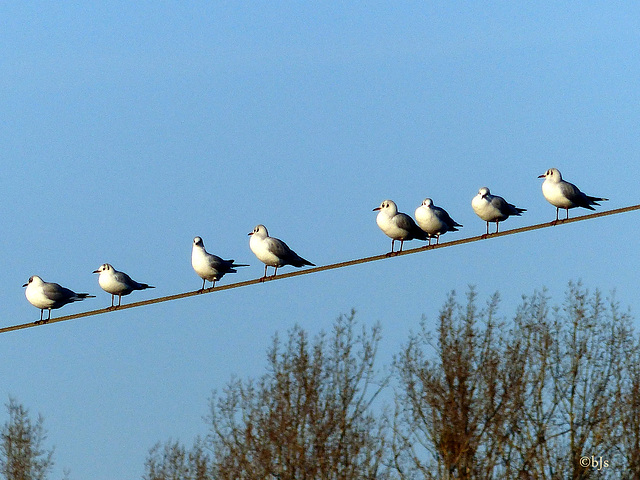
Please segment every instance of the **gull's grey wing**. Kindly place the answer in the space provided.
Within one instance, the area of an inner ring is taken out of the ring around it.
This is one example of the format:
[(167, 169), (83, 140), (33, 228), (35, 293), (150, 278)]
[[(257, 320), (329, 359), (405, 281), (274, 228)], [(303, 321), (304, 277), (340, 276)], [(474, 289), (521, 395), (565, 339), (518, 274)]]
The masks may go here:
[(591, 205), (599, 205), (597, 201), (606, 201), (606, 198), (602, 198), (589, 196), (584, 193), (575, 185), (565, 181), (559, 184), (562, 194), (576, 206), (586, 208), (591, 210), (595, 210)]
[(76, 296), (75, 292), (56, 283), (45, 282), (42, 287), (44, 295), (51, 300), (57, 302), (64, 302), (66, 303)]
[(131, 279), (131, 277), (127, 274), (126, 273), (117, 271), (114, 274), (115, 279), (119, 282), (125, 285), (130, 288), (135, 289), (138, 285), (139, 287), (139, 283)]
[(449, 230), (453, 231), (457, 231), (457, 227), (462, 227), (462, 225), (454, 221), (446, 211), (442, 207), (432, 206), (433, 210), (436, 215), (442, 222), (446, 224)]
[(147, 284), (138, 282), (134, 280), (127, 274), (123, 272), (115, 272), (115, 279), (125, 285), (128, 289), (133, 290), (143, 290), (149, 288), (155, 288)]
[(521, 215), (522, 212), (526, 211), (526, 209), (519, 208), (514, 205), (509, 203), (503, 198), (499, 196), (494, 196), (491, 200), (491, 205), (500, 211), (501, 214), (505, 216), (505, 218), (512, 215), (517, 216)]
[(286, 243), (279, 239), (272, 237), (268, 237), (266, 240), (269, 251), (275, 255), (286, 264), (289, 264), (296, 267), (300, 267), (306, 265), (315, 266), (311, 262), (301, 257), (290, 248)]
[(586, 201), (586, 197), (574, 184), (564, 181), (563, 181), (558, 184), (558, 186), (563, 196), (572, 202), (576, 203), (577, 205), (581, 205), (581, 199), (583, 203)]
[(397, 226), (402, 229), (407, 230), (410, 234), (410, 238), (407, 238), (407, 240), (414, 238), (422, 240), (427, 240), (427, 233), (422, 230), (409, 215), (399, 212), (394, 218)]
[(287, 244), (281, 240), (277, 238), (271, 237), (267, 237), (265, 240), (268, 250), (279, 258), (285, 260), (292, 256), (293, 251), (289, 248)]

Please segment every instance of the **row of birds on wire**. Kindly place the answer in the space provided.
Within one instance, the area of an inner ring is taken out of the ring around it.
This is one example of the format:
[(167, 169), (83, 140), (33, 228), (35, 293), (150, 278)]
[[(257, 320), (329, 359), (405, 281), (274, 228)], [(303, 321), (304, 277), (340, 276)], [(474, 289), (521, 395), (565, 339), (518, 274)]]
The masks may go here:
[[(433, 237), (438, 245), (441, 234), (457, 231), (462, 225), (453, 220), (443, 208), (434, 205), (430, 198), (426, 198), (415, 211), (415, 221), (411, 216), (398, 211), (396, 204), (390, 200), (385, 200), (373, 210), (378, 212), (376, 219), (377, 225), (392, 241), (390, 254), (394, 253), (394, 243), (400, 240), (400, 253), (405, 241), (416, 239), (430, 242)], [(251, 236), (249, 244), (252, 251), (265, 266), (263, 279), (267, 279), (267, 267), (274, 267), (273, 277), (279, 268), (288, 265), (299, 267), (315, 265), (299, 255), (280, 239), (270, 236), (265, 225), (258, 225), (247, 235)], [(24, 286), (27, 300), (42, 312), (36, 324), (45, 323), (51, 319), (51, 310), (73, 302), (96, 297), (87, 293), (77, 293), (56, 283), (43, 281), (39, 276), (33, 275)], [(563, 180), (559, 169), (551, 168), (538, 177), (545, 179), (542, 185), (542, 192), (547, 201), (556, 207), (556, 222), (559, 221), (559, 210), (564, 208), (569, 219), (569, 209), (579, 207), (594, 210), (593, 205), (609, 199), (585, 195), (573, 184)], [(192, 268), (203, 281), (201, 291), (205, 290), (206, 281), (212, 282), (211, 290), (226, 273), (237, 273), (236, 268), (249, 265), (238, 264), (233, 260), (225, 260), (206, 251), (202, 237), (194, 237), (192, 249)], [(491, 194), (487, 187), (481, 187), (471, 203), (473, 210), (486, 223), (488, 236), (490, 223), (496, 223), (496, 234), (501, 222), (512, 216), (519, 216), (527, 210), (517, 207), (499, 196)], [(111, 309), (121, 306), (121, 297), (134, 291), (154, 288), (153, 286), (135, 281), (128, 275), (115, 269), (111, 264), (105, 263), (92, 273), (99, 273), (98, 281), (101, 288), (111, 295)], [(44, 310), (48, 310), (48, 317), (44, 319)], [(116, 295), (119, 301), (115, 305)]]

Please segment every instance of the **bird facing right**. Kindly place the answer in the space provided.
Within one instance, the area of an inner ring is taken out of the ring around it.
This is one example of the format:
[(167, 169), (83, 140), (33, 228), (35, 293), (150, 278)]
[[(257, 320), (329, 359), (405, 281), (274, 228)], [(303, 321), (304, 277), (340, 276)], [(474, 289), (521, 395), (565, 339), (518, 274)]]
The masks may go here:
[(235, 264), (233, 260), (225, 260), (217, 256), (207, 252), (205, 249), (204, 243), (201, 237), (197, 236), (193, 240), (192, 253), (191, 260), (194, 271), (203, 279), (203, 283), (201, 291), (204, 291), (206, 280), (213, 282), (211, 288), (215, 287), (215, 282), (220, 280), (226, 273), (237, 273), (236, 267), (249, 266), (245, 264)]
[(556, 223), (559, 219), (559, 209), (562, 208), (566, 210), (566, 219), (569, 219), (569, 209), (579, 207), (595, 210), (592, 205), (600, 206), (598, 201), (607, 201), (607, 198), (594, 197), (586, 195), (582, 192), (573, 184), (563, 180), (560, 171), (556, 168), (551, 168), (537, 178), (546, 178), (542, 184), (542, 192), (547, 201), (556, 207)]

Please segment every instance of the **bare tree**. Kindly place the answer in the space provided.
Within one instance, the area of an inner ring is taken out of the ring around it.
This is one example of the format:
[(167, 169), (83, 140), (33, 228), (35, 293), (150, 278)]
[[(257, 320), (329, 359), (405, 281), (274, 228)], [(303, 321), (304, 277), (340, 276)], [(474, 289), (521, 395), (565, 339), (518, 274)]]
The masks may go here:
[(217, 479), (332, 479), (339, 480), (386, 478), (383, 460), (386, 445), (383, 426), (372, 410), (372, 405), (385, 383), (377, 381), (374, 363), (380, 335), (378, 326), (357, 333), (353, 314), (337, 319), (331, 336), (321, 334), (311, 343), (305, 330), (297, 326), (290, 331), (285, 345), (276, 336), (268, 355), (268, 372), (257, 381), (232, 381), (221, 396), (214, 396), (211, 400), (209, 443), (214, 453), (212, 476)]
[(143, 477), (144, 480), (209, 480), (213, 477), (209, 476), (210, 460), (204, 449), (202, 441), (197, 438), (192, 449), (188, 450), (181, 444), (177, 441), (169, 441), (162, 446), (159, 442), (151, 449), (145, 465), (145, 473)]
[[(424, 478), (456, 479), (489, 478), (505, 453), (505, 439), (515, 423), (522, 404), (523, 389), (522, 374), (524, 369), (521, 348), (505, 343), (504, 325), (496, 320), (498, 296), (494, 295), (484, 310), (478, 311), (475, 302), (475, 292), (470, 290), (466, 307), (457, 304), (455, 294), (451, 294), (440, 313), (436, 341), (432, 337), (424, 320), (420, 332), (412, 336), (395, 363), (401, 384), (397, 396), (396, 420), (394, 450), (398, 468), (405, 479), (417, 476)], [(436, 358), (428, 358), (425, 347), (435, 348)]]
[(3, 426), (0, 432), (0, 475), (7, 480), (45, 480), (53, 466), (53, 449), (49, 450), (44, 447), (46, 436), (42, 417), (38, 416), (36, 422), (32, 421), (27, 410), (14, 399), (10, 398), (6, 407), (10, 418)]
[[(475, 479), (561, 479), (584, 480), (604, 475), (608, 478), (638, 478), (638, 393), (640, 386), (637, 369), (640, 346), (630, 326), (630, 315), (621, 313), (615, 300), (605, 302), (599, 292), (591, 294), (579, 284), (569, 283), (564, 306), (550, 309), (546, 292), (525, 297), (512, 322), (495, 322), (497, 298), (493, 297), (480, 313), (475, 306), (475, 293), (470, 292), (466, 307), (459, 305), (452, 294), (440, 314), (438, 334), (434, 342), (424, 323), (419, 334), (413, 336), (396, 362), (400, 383), (396, 409), (394, 435), (394, 457), (402, 478)], [(435, 355), (428, 355), (427, 349), (433, 349)]]
[(625, 364), (627, 375), (622, 378), (621, 399), (620, 403), (621, 407), (622, 419), (621, 450), (629, 467), (628, 473), (625, 478), (629, 480), (640, 480), (640, 338), (637, 338), (635, 344), (632, 349), (628, 352)]
[(621, 311), (614, 297), (605, 300), (599, 292), (590, 293), (579, 283), (569, 283), (564, 304), (552, 308), (546, 290), (524, 297), (511, 321), (498, 316), (499, 296), (494, 294), (483, 308), (479, 308), (473, 288), (462, 305), (452, 293), (441, 310), (435, 330), (424, 320), (394, 360), (395, 408), (390, 419), (378, 399), (388, 380), (380, 377), (373, 365), (380, 339), (380, 327), (358, 329), (353, 315), (337, 319), (332, 334), (321, 334), (312, 341), (301, 327), (294, 327), (283, 342), (277, 335), (268, 353), (268, 370), (257, 380), (232, 380), (221, 394), (210, 398), (209, 436), (190, 452), (177, 443), (156, 446), (148, 462), (146, 480), (311, 479), (502, 480), (580, 480), (597, 479), (640, 480), (640, 339), (632, 328), (630, 314)]

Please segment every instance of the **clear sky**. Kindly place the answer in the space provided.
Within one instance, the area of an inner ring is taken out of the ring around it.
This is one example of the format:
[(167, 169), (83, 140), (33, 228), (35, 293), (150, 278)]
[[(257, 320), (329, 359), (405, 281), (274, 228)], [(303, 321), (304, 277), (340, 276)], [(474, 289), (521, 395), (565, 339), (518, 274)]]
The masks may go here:
[[(387, 252), (391, 241), (377, 228), (373, 208), (389, 197), (410, 215), (427, 196), (465, 227), (441, 238), (446, 241), (484, 233), (485, 225), (472, 211), (470, 201), (482, 185), (528, 212), (501, 225), (504, 230), (554, 219), (556, 210), (542, 197), (538, 176), (553, 165), (588, 194), (611, 198), (601, 209), (639, 204), (640, 154), (640, 6), (624, 2), (536, 2), (527, 7), (517, 2), (231, 2), (4, 2), (0, 7), (0, 143), (1, 147), (0, 324), (5, 326), (37, 320), (40, 312), (26, 301), (22, 287), (31, 274), (98, 297), (54, 311), (54, 317), (107, 306), (110, 300), (91, 272), (106, 262), (157, 289), (133, 293), (124, 303), (198, 289), (202, 283), (190, 267), (191, 239), (199, 234), (210, 252), (252, 265), (222, 279), (224, 284), (259, 277), (264, 267), (250, 251), (247, 233), (260, 222), (304, 257), (319, 265)], [(639, 213), (634, 212), (506, 237), (0, 335), (0, 400), (14, 396), (35, 414), (42, 413), (56, 460), (55, 479), (68, 467), (72, 479), (140, 478), (149, 447), (171, 438), (187, 442), (207, 432), (203, 418), (212, 389), (221, 390), (231, 377), (261, 376), (272, 335), (299, 323), (312, 334), (330, 327), (336, 317), (355, 308), (362, 323), (383, 325), (381, 365), (388, 363), (424, 315), (433, 323), (448, 291), (463, 293), (474, 284), (483, 303), (495, 290), (502, 294), (501, 314), (511, 316), (521, 297), (545, 286), (559, 305), (570, 280), (611, 293), (638, 317)]]

